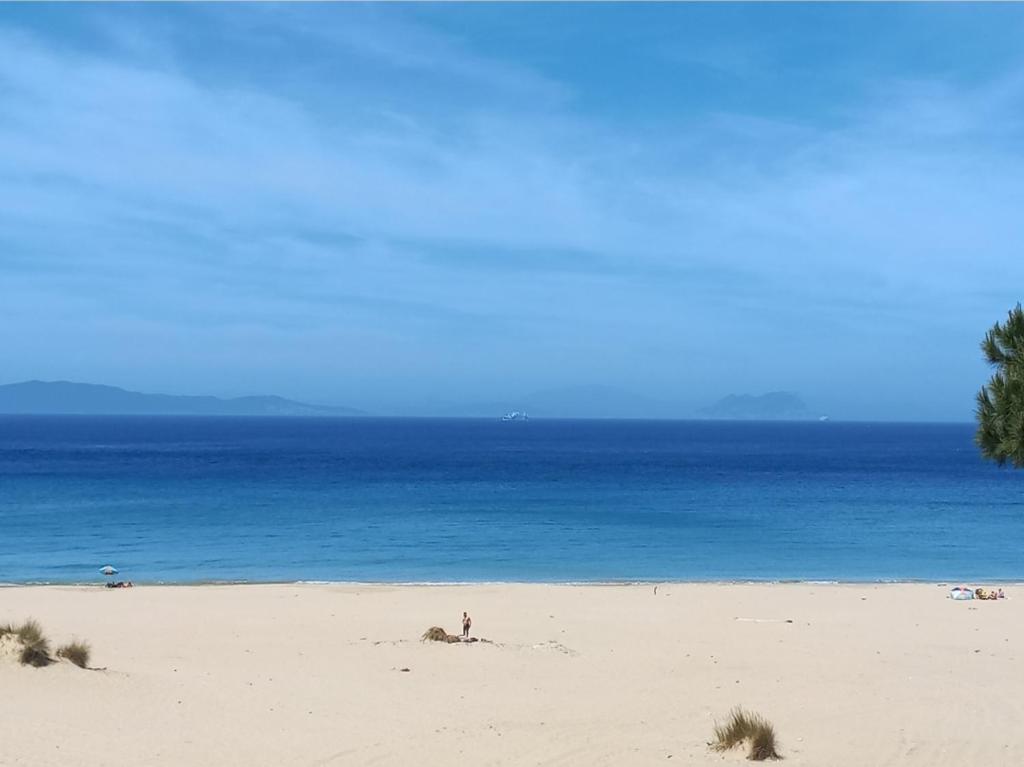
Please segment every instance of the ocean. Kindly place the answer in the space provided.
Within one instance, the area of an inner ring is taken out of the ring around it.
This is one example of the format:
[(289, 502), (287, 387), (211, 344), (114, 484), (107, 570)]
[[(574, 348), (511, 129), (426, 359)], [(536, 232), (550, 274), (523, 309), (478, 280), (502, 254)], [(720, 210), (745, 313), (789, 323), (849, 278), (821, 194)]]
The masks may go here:
[(0, 582), (98, 582), (100, 567), (109, 563), (134, 582), (279, 581), (445, 582), (488, 581), (847, 580), (1024, 580), (1024, 473), (984, 463), (973, 445), (971, 424), (541, 420), (522, 422), (470, 419), (91, 417), (0, 416)]

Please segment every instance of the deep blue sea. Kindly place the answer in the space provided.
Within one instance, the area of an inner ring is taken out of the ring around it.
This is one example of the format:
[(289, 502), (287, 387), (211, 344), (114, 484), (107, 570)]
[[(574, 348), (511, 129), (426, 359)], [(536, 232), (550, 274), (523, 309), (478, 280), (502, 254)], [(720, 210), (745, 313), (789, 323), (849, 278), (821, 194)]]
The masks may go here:
[(983, 462), (972, 445), (972, 425), (537, 420), (507, 423), (496, 420), (111, 417), (0, 417), (0, 582), (86, 582), (103, 580), (96, 570), (109, 562), (135, 582), (346, 580), (350, 581), (559, 581), (678, 580), (1024, 580), (1024, 474)]

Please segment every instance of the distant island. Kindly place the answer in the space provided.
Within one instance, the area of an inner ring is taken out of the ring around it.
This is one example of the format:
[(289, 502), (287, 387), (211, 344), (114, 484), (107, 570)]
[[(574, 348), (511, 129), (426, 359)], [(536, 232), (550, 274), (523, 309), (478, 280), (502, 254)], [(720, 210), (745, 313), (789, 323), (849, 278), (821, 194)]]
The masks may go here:
[[(311, 404), (270, 395), (229, 398), (136, 392), (113, 386), (78, 382), (34, 380), (0, 386), (0, 415), (170, 415), (193, 416), (307, 416), (311, 417), (366, 416), (367, 412), (353, 408)], [(804, 420), (816, 418), (798, 394), (787, 392), (771, 392), (759, 395), (731, 394), (697, 411), (686, 411), (630, 391), (601, 386), (579, 386), (537, 391), (510, 401), (477, 402), (445, 407), (426, 405), (413, 412), (396, 415), (499, 418), (512, 412), (545, 418), (686, 418), (749, 420)]]
[(228, 399), (209, 396), (186, 396), (142, 393), (111, 386), (61, 381), (52, 382), (29, 381), (0, 386), (0, 414), (109, 415), (300, 416), (351, 416), (366, 415), (361, 411), (350, 408), (313, 405), (274, 396), (250, 396)]
[(731, 394), (704, 408), (699, 411), (701, 417), (716, 419), (768, 420), (802, 420), (814, 417), (798, 394), (790, 392), (770, 392), (761, 395)]

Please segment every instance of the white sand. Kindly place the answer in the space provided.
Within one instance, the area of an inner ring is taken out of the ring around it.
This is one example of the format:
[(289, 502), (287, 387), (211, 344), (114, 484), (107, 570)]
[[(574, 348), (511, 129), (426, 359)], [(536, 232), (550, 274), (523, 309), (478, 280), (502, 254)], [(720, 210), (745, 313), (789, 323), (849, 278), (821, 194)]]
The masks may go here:
[[(1004, 602), (954, 603), (938, 586), (684, 585), (650, 586), (505, 585), (408, 587), (311, 585), (96, 588), (24, 587), (0, 589), (0, 623), (36, 617), (56, 645), (77, 636), (92, 643), (94, 672), (63, 663), (39, 670), (0, 656), (0, 765), (219, 765), (665, 765), (743, 764), (743, 753), (714, 754), (707, 747), (713, 721), (741, 702), (775, 723), (786, 765), (825, 767), (888, 765), (983, 767), (1024, 764), (1024, 671), (1020, 644), (1024, 622), (1024, 588), (1009, 588)], [(433, 623), (457, 633), (464, 608), (474, 617), (474, 632), (497, 644), (452, 645), (421, 644), (417, 637)]]

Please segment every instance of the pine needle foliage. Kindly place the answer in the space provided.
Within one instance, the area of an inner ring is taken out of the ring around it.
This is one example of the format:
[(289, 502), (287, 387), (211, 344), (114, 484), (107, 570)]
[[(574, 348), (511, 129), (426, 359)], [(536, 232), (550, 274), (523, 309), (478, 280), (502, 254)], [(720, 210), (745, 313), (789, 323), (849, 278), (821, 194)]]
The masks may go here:
[(1024, 468), (1024, 311), (1019, 302), (1002, 324), (996, 323), (988, 332), (980, 345), (987, 362), (996, 369), (988, 383), (977, 394), (976, 416), (978, 423), (975, 440), (984, 457), (1002, 466), (1010, 462), (1015, 468)]

